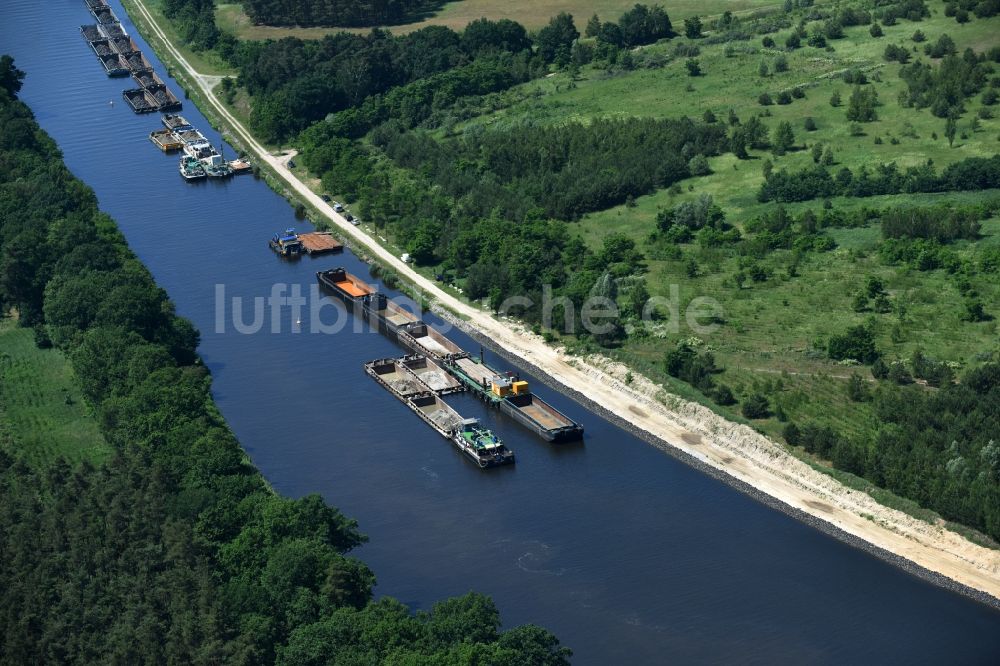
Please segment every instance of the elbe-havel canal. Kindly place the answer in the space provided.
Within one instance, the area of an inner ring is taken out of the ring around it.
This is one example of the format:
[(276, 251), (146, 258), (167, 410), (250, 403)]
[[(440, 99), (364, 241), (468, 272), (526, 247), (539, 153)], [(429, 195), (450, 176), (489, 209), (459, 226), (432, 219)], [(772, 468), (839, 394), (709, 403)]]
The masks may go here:
[[(249, 321), (254, 297), (268, 296), (275, 283), (297, 284), (308, 294), (318, 270), (341, 265), (366, 281), (377, 282), (352, 253), (287, 261), (277, 259), (265, 243), (276, 230), (309, 225), (295, 220), (290, 205), (253, 176), (186, 183), (178, 174), (177, 157), (163, 155), (147, 138), (161, 124), (157, 114), (134, 115), (121, 98), (130, 80), (108, 78), (78, 28), (93, 21), (83, 0), (6, 2), (0, 11), (0, 52), (11, 54), (28, 75), (21, 96), (59, 145), (70, 168), (92, 188), (158, 282), (202, 332), (201, 353), (213, 373), (215, 400), (255, 463), (278, 491), (294, 497), (317, 491), (356, 520), (372, 541), (357, 552), (378, 574), (378, 593), (390, 594), (417, 608), (427, 608), (437, 599), (474, 589), (493, 596), (508, 625), (532, 622), (547, 626), (575, 651), (578, 664), (656, 664), (669, 662), (894, 663), (995, 663), (1000, 656), (1000, 612), (930, 584), (774, 510), (681, 463), (596, 416), (526, 373), (520, 372), (553, 405), (587, 429), (582, 445), (554, 446), (465, 393), (448, 397), (460, 414), (478, 417), (516, 452), (518, 464), (482, 472), (363, 373), (364, 360), (402, 355), (403, 349), (384, 336), (348, 325), (333, 335), (310, 334), (286, 318), (279, 331), (215, 333), (216, 285), (224, 285), (227, 298), (242, 296)], [(180, 98), (183, 93), (116, 1), (110, 4), (157, 72)], [(190, 101), (184, 100), (183, 114), (218, 147), (222, 140)], [(455, 330), (447, 334), (464, 349), (478, 352), (479, 344)], [(510, 366), (486, 350), (491, 362), (507, 370)], [(323, 316), (334, 319), (338, 308), (330, 304)]]

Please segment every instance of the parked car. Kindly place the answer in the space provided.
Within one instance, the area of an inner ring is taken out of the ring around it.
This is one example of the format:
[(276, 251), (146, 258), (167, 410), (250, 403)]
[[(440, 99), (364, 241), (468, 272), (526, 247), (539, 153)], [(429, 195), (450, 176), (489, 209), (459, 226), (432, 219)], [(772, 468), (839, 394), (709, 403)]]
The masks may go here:
[(321, 199), (325, 202), (329, 203), (332, 201), (330, 196), (326, 194), (321, 194)]
[(344, 208), (342, 204), (338, 202), (334, 201), (333, 204), (333, 208), (335, 212), (342, 213), (344, 212)]

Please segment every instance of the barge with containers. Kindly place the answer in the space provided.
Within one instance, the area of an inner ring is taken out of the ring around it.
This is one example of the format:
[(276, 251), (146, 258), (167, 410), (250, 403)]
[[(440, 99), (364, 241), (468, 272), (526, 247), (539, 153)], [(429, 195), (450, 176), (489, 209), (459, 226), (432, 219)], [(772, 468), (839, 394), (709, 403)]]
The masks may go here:
[(443, 437), (453, 443), (458, 450), (482, 468), (498, 466), (515, 462), (515, 456), (496, 435), (481, 425), (478, 420), (464, 418), (407, 368), (403, 359), (379, 359), (365, 364), (365, 371)]
[(509, 372), (504, 373), (489, 367), (482, 358), (478, 359), (466, 355), (450, 360), (447, 365), (448, 369), (486, 403), (493, 405), (546, 440), (552, 442), (563, 442), (579, 440), (583, 434), (583, 427), (533, 393), (528, 382), (521, 380), (519, 376)]

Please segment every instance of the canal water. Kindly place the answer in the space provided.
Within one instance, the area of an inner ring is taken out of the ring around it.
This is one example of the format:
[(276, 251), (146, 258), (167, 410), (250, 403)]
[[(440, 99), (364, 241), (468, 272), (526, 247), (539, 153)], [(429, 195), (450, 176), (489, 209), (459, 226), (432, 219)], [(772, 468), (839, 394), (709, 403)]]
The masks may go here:
[[(190, 185), (178, 176), (176, 157), (163, 155), (146, 139), (159, 117), (133, 115), (120, 96), (129, 79), (108, 79), (77, 28), (91, 20), (83, 1), (6, 2), (0, 8), (0, 52), (11, 53), (28, 75), (22, 94), (45, 130), (59, 143), (70, 169), (96, 191), (103, 209), (115, 218), (136, 253), (202, 333), (201, 353), (213, 373), (215, 399), (252, 459), (278, 491), (294, 497), (316, 492), (357, 520), (372, 540), (357, 553), (378, 573), (378, 594), (393, 595), (415, 608), (428, 608), (439, 598), (476, 589), (494, 597), (508, 626), (531, 622), (547, 626), (575, 651), (577, 664), (648, 664), (699, 661), (854, 663), (995, 663), (1000, 653), (1000, 613), (929, 584), (762, 505), (649, 446), (530, 377), (538, 392), (587, 428), (584, 444), (554, 447), (465, 395), (450, 400), (463, 415), (482, 417), (517, 452), (517, 466), (481, 472), (362, 372), (363, 361), (402, 352), (382, 335), (347, 328), (333, 335), (309, 334), (308, 313), (299, 327), (286, 315), (279, 331), (240, 334), (226, 317), (225, 332), (216, 332), (217, 285), (246, 300), (246, 321), (251, 321), (251, 299), (270, 295), (273, 284), (298, 284), (307, 294), (317, 270), (340, 265), (367, 280), (366, 265), (350, 254), (290, 262), (278, 260), (265, 245), (272, 233), (298, 223), (289, 204), (252, 176)], [(114, 2), (127, 29), (178, 95), (184, 94)], [(220, 139), (192, 103), (182, 113), (218, 144)], [(468, 337), (452, 331), (451, 338), (468, 350), (479, 350)], [(331, 323), (338, 312), (329, 304), (322, 314)]]

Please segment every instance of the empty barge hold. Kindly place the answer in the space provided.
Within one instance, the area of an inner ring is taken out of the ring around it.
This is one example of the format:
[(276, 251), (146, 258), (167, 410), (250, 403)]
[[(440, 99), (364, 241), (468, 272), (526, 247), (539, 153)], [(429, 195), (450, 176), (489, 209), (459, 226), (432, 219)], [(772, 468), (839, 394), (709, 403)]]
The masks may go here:
[(389, 299), (382, 293), (375, 293), (364, 300), (364, 310), (372, 326), (378, 328), (392, 337), (398, 337), (398, 332), (403, 328), (419, 321), (418, 317)]
[(397, 335), (400, 342), (419, 354), (423, 354), (437, 361), (449, 363), (457, 359), (469, 357), (469, 354), (425, 322), (419, 321), (398, 330)]
[(533, 431), (548, 442), (563, 442), (582, 439), (583, 428), (530, 391), (528, 382), (522, 381), (508, 373), (502, 373), (490, 367), (481, 360), (466, 356), (449, 362), (448, 369), (485, 401), (496, 406), (502, 411)]
[(401, 359), (380, 359), (365, 364), (366, 372), (413, 411), (443, 437), (449, 440), (465, 455), (482, 468), (491, 467), (515, 462), (515, 456), (496, 435), (484, 427), (475, 419), (464, 419), (439, 396), (405, 368)]
[(165, 129), (153, 130), (149, 135), (149, 139), (164, 152), (170, 152), (182, 149), (184, 144), (171, 130)]
[(319, 254), (341, 252), (343, 251), (343, 245), (336, 240), (330, 232), (315, 231), (299, 234), (298, 238), (302, 245), (303, 251), (310, 255)]
[(361, 303), (365, 297), (375, 293), (374, 288), (353, 275), (347, 272), (342, 268), (336, 268), (317, 272), (317, 278), (320, 283), (331, 290), (346, 303), (356, 305)]

